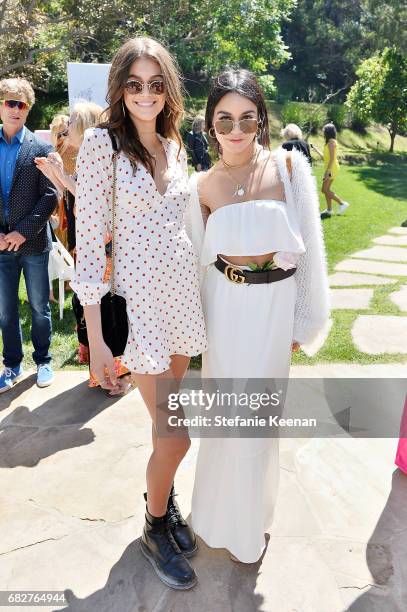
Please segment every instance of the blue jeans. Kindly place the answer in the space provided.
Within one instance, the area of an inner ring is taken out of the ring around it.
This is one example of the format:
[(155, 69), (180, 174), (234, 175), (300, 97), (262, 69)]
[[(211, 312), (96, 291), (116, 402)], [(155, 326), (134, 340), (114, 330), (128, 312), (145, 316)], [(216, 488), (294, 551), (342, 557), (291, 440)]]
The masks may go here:
[(20, 276), (23, 270), (32, 317), (31, 337), (34, 350), (32, 355), (34, 361), (37, 365), (51, 362), (49, 351), (52, 329), (49, 299), (50, 286), (48, 274), (48, 267), (49, 253), (30, 255), (20, 255), (14, 252), (0, 251), (0, 324), (3, 342), (3, 362), (6, 367), (14, 368), (20, 364), (23, 358), (22, 333), (19, 315), (19, 305), (18, 292)]

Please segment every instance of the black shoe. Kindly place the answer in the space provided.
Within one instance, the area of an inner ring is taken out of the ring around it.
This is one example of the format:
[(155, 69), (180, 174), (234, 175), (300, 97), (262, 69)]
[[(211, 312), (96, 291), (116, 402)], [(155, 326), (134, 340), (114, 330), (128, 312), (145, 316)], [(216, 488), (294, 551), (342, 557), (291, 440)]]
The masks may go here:
[(172, 486), (167, 506), (167, 513), (166, 515), (170, 530), (174, 538), (185, 557), (190, 557), (194, 555), (198, 549), (196, 538), (194, 532), (182, 516), (177, 502), (175, 498), (176, 495), (174, 490), (174, 486)]
[(197, 582), (197, 578), (195, 572), (181, 551), (174, 539), (169, 528), (165, 515), (162, 517), (153, 517), (146, 508), (146, 520), (142, 535), (140, 542), (142, 553), (151, 563), (156, 573), (163, 583), (170, 587), (175, 589), (186, 590), (192, 588)]
[(320, 213), (320, 218), (323, 220), (329, 218), (331, 218), (333, 216), (332, 213), (326, 212), (328, 211), (324, 211)]

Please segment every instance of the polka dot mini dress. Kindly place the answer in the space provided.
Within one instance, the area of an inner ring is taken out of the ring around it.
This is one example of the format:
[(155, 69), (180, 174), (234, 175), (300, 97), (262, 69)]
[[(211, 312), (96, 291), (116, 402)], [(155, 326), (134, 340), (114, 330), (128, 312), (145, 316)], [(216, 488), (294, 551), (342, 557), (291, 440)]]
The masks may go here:
[[(208, 350), (199, 287), (197, 257), (185, 230), (184, 215), (189, 195), (187, 164), (185, 151), (178, 152), (178, 144), (159, 135), (167, 157), (168, 173), (171, 178), (164, 196), (159, 193), (152, 177), (141, 163), (134, 171), (128, 157), (119, 153), (117, 164), (115, 239), (115, 273), (116, 293), (126, 298), (130, 336), (121, 362), (134, 373), (159, 374), (170, 368), (170, 356), (176, 354), (193, 356)], [(77, 260), (75, 278), (71, 285), (83, 305), (97, 304), (110, 288), (110, 284), (103, 282), (105, 263), (105, 236), (111, 229), (112, 210), (113, 150), (107, 129), (94, 128), (86, 131), (77, 162), (76, 229)]]

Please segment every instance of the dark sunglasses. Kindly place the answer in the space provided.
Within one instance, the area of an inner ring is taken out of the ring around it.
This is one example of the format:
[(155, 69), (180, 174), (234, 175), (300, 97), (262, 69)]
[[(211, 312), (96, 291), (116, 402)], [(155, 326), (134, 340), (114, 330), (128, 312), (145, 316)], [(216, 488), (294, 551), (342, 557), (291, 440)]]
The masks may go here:
[(225, 135), (230, 134), (234, 128), (235, 124), (243, 133), (248, 134), (255, 133), (261, 123), (257, 119), (253, 118), (248, 118), (237, 121), (236, 122), (231, 119), (225, 119), (217, 120), (214, 124), (215, 129), (218, 134)]
[(143, 92), (144, 86), (146, 84), (148, 88), (149, 93), (156, 95), (162, 95), (165, 91), (165, 85), (163, 80), (156, 80), (149, 82), (145, 83), (142, 81), (135, 79), (131, 79), (125, 83), (124, 87), (129, 93), (134, 94), (139, 94)]
[(29, 104), (23, 101), (15, 100), (8, 100), (2, 99), (0, 101), (5, 107), (12, 108), (16, 108), (16, 107), (20, 110), (25, 110), (30, 108)]

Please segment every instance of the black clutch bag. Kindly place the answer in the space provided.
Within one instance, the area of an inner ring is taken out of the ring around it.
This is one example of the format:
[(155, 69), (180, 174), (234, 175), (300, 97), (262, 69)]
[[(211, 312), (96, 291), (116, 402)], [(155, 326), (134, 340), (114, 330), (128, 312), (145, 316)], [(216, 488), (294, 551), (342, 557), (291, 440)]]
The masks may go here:
[[(123, 355), (127, 343), (128, 335), (128, 322), (125, 298), (115, 293), (115, 216), (116, 190), (117, 158), (118, 153), (116, 140), (113, 134), (108, 131), (112, 141), (113, 153), (112, 159), (113, 163), (112, 215), (111, 268), (111, 288), (109, 292), (101, 298), (100, 308), (101, 312), (101, 320), (102, 332), (105, 343), (110, 349), (114, 357)], [(79, 342), (85, 346), (89, 346), (88, 336), (83, 307), (80, 302), (78, 296), (74, 293), (72, 297), (72, 305), (77, 324), (77, 334)]]

